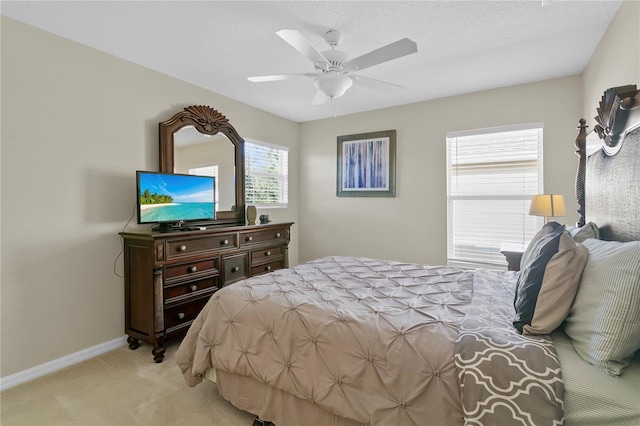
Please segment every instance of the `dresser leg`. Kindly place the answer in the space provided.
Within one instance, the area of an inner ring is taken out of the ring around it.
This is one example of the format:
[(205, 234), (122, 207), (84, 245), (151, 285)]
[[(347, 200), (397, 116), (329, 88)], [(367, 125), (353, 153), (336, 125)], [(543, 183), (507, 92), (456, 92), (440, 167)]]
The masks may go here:
[(129, 349), (134, 350), (138, 348), (139, 346), (139, 339), (134, 338), (130, 336), (129, 336), (127, 340), (127, 342), (129, 345)]
[(259, 416), (256, 416), (254, 420), (254, 422), (252, 426), (276, 426), (271, 422), (267, 421), (263, 421)]
[(161, 363), (163, 360), (166, 349), (164, 346), (164, 339), (163, 341), (162, 339), (157, 341), (156, 345), (157, 346), (152, 349), (152, 354), (156, 363)]

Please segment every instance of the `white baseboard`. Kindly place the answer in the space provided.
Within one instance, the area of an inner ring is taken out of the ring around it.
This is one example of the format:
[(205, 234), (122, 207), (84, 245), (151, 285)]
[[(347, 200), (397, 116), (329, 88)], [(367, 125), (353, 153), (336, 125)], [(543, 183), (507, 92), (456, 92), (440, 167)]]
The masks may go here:
[(127, 336), (123, 336), (74, 353), (31, 368), (2, 378), (0, 378), (0, 391), (2, 391), (62, 369), (89, 359), (118, 348), (126, 344)]

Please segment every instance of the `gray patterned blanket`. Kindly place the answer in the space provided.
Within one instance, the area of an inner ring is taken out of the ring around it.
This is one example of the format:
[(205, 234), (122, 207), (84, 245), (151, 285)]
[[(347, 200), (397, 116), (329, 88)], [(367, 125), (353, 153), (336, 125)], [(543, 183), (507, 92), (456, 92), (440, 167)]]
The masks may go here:
[(551, 339), (547, 336), (532, 336), (519, 334), (512, 324), (515, 312), (513, 306), (514, 290), (517, 274), (497, 271), (479, 270), (474, 274), (472, 300), (460, 328), (455, 344), (455, 361), (462, 391), (463, 407), (466, 425), (564, 425), (564, 410), (563, 403), (564, 391), (559, 360)]

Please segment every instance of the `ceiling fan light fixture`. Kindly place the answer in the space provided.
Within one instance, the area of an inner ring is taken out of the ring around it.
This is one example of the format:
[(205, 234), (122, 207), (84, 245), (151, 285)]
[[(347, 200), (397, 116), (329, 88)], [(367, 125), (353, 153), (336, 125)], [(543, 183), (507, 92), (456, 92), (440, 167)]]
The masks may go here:
[(331, 99), (333, 99), (341, 96), (352, 86), (353, 82), (352, 78), (342, 75), (336, 71), (330, 71), (318, 76), (314, 80), (314, 85), (321, 91)]

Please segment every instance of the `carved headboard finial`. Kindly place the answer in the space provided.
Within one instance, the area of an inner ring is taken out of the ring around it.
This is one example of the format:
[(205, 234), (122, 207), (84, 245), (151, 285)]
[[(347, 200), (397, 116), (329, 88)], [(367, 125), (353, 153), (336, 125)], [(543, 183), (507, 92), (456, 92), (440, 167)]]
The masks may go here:
[(578, 208), (577, 212), (579, 216), (577, 226), (581, 227), (585, 225), (585, 183), (586, 161), (586, 144), (587, 132), (586, 130), (588, 126), (585, 119), (581, 117), (578, 128), (579, 132), (575, 142), (576, 152), (579, 158), (579, 161), (576, 178), (576, 196), (578, 203)]
[(637, 89), (636, 85), (626, 85), (607, 89), (604, 93), (597, 109), (598, 114), (595, 118), (597, 123), (594, 129), (603, 141), (603, 150), (608, 155), (615, 155), (619, 150), (622, 144), (625, 134), (633, 128), (637, 126), (637, 118), (630, 117), (640, 114), (640, 93)]

